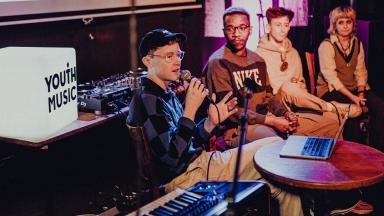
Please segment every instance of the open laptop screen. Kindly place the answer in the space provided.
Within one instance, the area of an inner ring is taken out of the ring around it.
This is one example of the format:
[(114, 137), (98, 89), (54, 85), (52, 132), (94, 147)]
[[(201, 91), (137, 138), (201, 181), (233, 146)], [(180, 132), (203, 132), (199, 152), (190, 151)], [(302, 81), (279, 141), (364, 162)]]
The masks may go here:
[(285, 157), (305, 158), (309, 159), (313, 159), (326, 160), (330, 157), (333, 150), (334, 146), (342, 131), (346, 120), (347, 120), (348, 116), (346, 115), (343, 119), (334, 138), (315, 137), (307, 136), (299, 136), (293, 135), (289, 136), (287, 140), (280, 153), (280, 156)]

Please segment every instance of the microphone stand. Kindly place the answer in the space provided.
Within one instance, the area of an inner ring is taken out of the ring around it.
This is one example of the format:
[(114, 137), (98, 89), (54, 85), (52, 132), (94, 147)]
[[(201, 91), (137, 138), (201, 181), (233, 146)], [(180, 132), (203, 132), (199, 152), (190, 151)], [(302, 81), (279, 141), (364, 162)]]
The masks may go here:
[(249, 101), (253, 93), (251, 87), (247, 86), (246, 82), (244, 82), (245, 87), (244, 88), (245, 98), (245, 102), (244, 111), (241, 115), (239, 119), (241, 128), (240, 127), (241, 131), (240, 139), (236, 161), (234, 177), (232, 187), (232, 189), (227, 199), (228, 203), (228, 208), (227, 215), (236, 215), (235, 205), (237, 190), (239, 178), (240, 160), (241, 161), (242, 146), (245, 144), (246, 132), (247, 127), (248, 123), (247, 118)]
[[(263, 27), (263, 36), (265, 33), (265, 25), (264, 20), (263, 9), (261, 0), (259, 0), (260, 11), (261, 12), (256, 14), (258, 18), (258, 22), (259, 24), (258, 28), (259, 40), (260, 40), (262, 36), (261, 33), (261, 28)], [(262, 24), (262, 27), (261, 26)]]

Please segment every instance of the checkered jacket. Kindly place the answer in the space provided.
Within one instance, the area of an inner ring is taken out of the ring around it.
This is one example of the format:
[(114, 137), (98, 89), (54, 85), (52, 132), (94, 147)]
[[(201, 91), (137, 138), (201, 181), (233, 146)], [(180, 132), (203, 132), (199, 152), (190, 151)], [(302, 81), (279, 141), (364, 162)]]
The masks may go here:
[(175, 177), (185, 171), (190, 163), (205, 149), (209, 148), (208, 141), (211, 135), (203, 128), (203, 121), (196, 125), (193, 121), (182, 116), (183, 112), (183, 108), (176, 96), (170, 89), (164, 90), (150, 79), (142, 78), (142, 88), (139, 94), (134, 96), (130, 105), (127, 123), (133, 126), (143, 126), (150, 146), (153, 163), (155, 163), (157, 173), (157, 177), (160, 183), (166, 183), (170, 181)]

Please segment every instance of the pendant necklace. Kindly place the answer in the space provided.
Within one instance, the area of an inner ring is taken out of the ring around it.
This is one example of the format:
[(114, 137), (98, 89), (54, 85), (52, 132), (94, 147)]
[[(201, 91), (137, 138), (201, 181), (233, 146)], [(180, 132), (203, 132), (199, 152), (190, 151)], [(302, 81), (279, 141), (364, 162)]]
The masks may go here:
[[(338, 36), (337, 38), (338, 40), (343, 52), (345, 58), (347, 58), (348, 54), (348, 50), (350, 49), (350, 40), (349, 38), (347, 46), (345, 49), (339, 38)], [(351, 66), (350, 65), (349, 62), (347, 62), (347, 67)]]
[[(280, 55), (281, 61), (280, 70), (281, 72), (285, 72), (287, 70), (288, 66), (288, 61), (287, 63), (286, 58), (287, 58), (284, 46), (279, 46), (278, 44), (274, 44), (278, 47), (279, 52), (280, 50)], [(270, 35), (268, 32), (268, 40), (270, 40)]]
[(280, 71), (283, 72), (287, 70), (288, 66), (288, 62), (286, 60), (287, 57), (285, 52), (284, 55), (282, 51), (280, 56), (281, 58), (281, 62), (282, 62), (280, 67)]
[(345, 57), (349, 56), (348, 55), (347, 51), (349, 50), (350, 46), (350, 41), (348, 41), (348, 43), (347, 48), (343, 48), (345, 47), (340, 43), (342, 49)]

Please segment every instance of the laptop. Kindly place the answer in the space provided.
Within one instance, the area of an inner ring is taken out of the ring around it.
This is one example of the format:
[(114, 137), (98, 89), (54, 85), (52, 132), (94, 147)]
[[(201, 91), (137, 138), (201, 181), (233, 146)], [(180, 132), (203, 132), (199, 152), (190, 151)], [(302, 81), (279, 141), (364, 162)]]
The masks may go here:
[(292, 135), (288, 137), (285, 144), (280, 152), (280, 157), (288, 157), (301, 158), (321, 160), (327, 160), (331, 156), (333, 149), (340, 134), (349, 115), (346, 115), (342, 120), (337, 132), (334, 138), (330, 138), (307, 136), (302, 136)]

